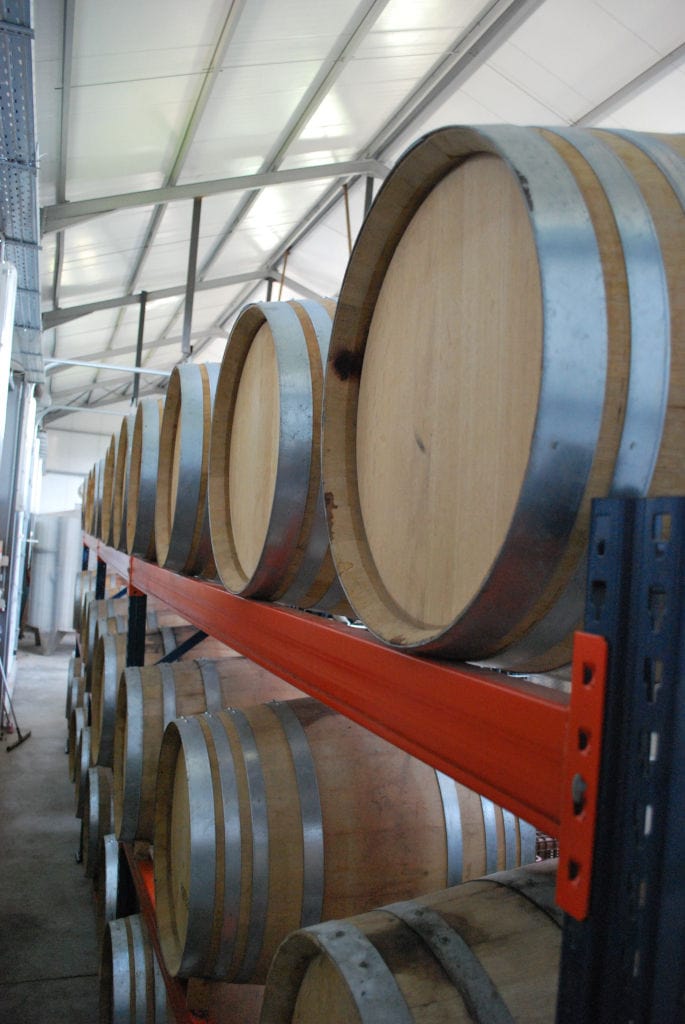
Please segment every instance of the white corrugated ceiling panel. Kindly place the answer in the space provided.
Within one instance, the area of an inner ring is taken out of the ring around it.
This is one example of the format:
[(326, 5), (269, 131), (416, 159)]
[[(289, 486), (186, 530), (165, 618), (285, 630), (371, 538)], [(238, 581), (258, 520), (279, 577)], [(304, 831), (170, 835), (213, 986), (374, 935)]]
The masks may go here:
[[(545, 0), (480, 67), (474, 70), (402, 136), (385, 155), (395, 160), (412, 140), (427, 130), (447, 124), (509, 123), (549, 124), (574, 123), (668, 54), (673, 47), (685, 41), (685, 19), (681, 9), (676, 16), (672, 0), (656, 0), (650, 6), (649, 21), (669, 25), (669, 32), (654, 29), (644, 38), (644, 4), (599, 3), (594, 0)], [(634, 123), (633, 127), (651, 131), (656, 109), (651, 107), (642, 124)], [(672, 117), (680, 117), (681, 129), (685, 129), (685, 112), (681, 103), (679, 116), (671, 106)]]
[[(450, 123), (568, 124), (583, 118), (599, 125), (670, 131), (685, 129), (685, 69), (668, 56), (685, 42), (685, 3), (673, 0), (542, 0), (514, 30), (507, 29), (486, 56), (467, 48), (483, 27), (508, 7), (508, 0), (320, 0), (200, 0), (190, 7), (179, 0), (125, 0), (114, 7), (101, 0), (76, 0), (69, 132), (66, 144), (68, 199), (109, 194), (166, 185), (188, 125), (190, 143), (173, 180), (187, 182), (255, 172), (269, 166), (295, 167), (374, 155), (391, 164), (412, 141), (432, 127)], [(183, 285), (186, 278), (192, 202), (168, 203), (137, 275), (154, 207), (123, 211), (86, 222), (63, 233), (63, 265), (57, 296), (65, 306), (121, 295), (130, 283), (135, 292)], [(198, 267), (204, 280), (283, 266), (283, 252), (317, 204), (341, 192), (339, 183), (323, 180), (267, 188), (257, 193), (233, 192), (203, 200)], [(60, 142), (62, 6), (48, 0), (36, 0), (38, 110), (42, 203), (55, 202)], [(338, 291), (349, 256), (345, 210), (341, 199), (288, 254), (288, 279), (326, 295)], [(138, 306), (133, 304), (68, 323), (53, 333), (60, 355), (101, 354), (101, 361), (132, 361), (138, 326)], [(258, 281), (195, 293), (191, 339), (200, 358), (223, 349), (224, 340), (205, 341), (217, 323), (231, 322), (241, 301), (265, 297), (266, 285)], [(179, 360), (184, 297), (148, 303), (145, 336), (148, 365), (169, 367)], [(413, 122), (406, 121), (420, 83), (438, 67), (444, 71), (458, 59), (461, 72)], [(53, 305), (55, 235), (44, 238), (42, 268), (45, 309)], [(72, 393), (93, 375), (88, 369), (61, 372), (54, 380), (55, 392)], [(352, 236), (356, 236), (363, 215), (364, 180), (349, 189)], [(663, 77), (642, 81), (634, 96), (629, 84), (663, 60)], [(191, 117), (204, 83), (211, 84), (200, 118)], [(402, 134), (383, 149), (388, 123), (402, 125)], [(244, 213), (214, 258), (215, 249), (240, 210)], [(218, 49), (222, 29), (226, 29), (226, 47)], [(216, 76), (206, 78), (216, 56)]]
[(94, 301), (123, 293), (130, 273), (130, 269), (143, 240), (149, 217), (149, 208), (118, 211), (116, 215), (106, 215), (69, 229), (60, 288), (61, 305), (68, 305)]
[(211, 276), (220, 276), (231, 272), (231, 267), (236, 272), (260, 266), (274, 249), (284, 240), (307, 210), (311, 207), (329, 186), (328, 182), (301, 182), (301, 183), (272, 187), (262, 191), (237, 230), (233, 234), (213, 264)]
[(222, 65), (222, 69), (183, 169), (182, 182), (251, 173), (259, 169), (343, 31), (359, 5), (355, 0), (321, 0), (315, 4), (300, 0), (262, 0), (246, 4)]
[[(187, 275), (189, 244), (192, 216), (192, 200), (168, 203), (154, 245), (140, 274), (140, 287), (149, 290), (185, 283)], [(220, 233), (242, 198), (242, 193), (233, 192), (222, 195), (205, 198), (202, 204), (198, 250), (198, 268), (202, 268), (205, 259)]]
[(117, 309), (100, 311), (85, 317), (72, 320), (62, 326), (57, 330), (60, 341), (56, 355), (62, 358), (79, 358), (83, 352), (92, 352), (102, 349), (114, 325), (117, 313)]
[[(344, 204), (339, 203), (331, 212), (307, 237), (307, 244), (295, 248), (289, 256), (287, 268), (288, 274), (297, 281), (307, 283), (324, 295), (333, 296), (338, 294), (347, 265), (349, 253), (347, 225)], [(363, 219), (365, 188), (364, 183), (359, 182), (348, 190), (351, 237), (354, 243)]]
[(419, 4), (406, 0), (391, 0), (371, 30), (347, 62), (335, 84), (308, 122), (291, 149), (285, 166), (349, 159), (355, 156), (395, 110), (401, 106), (403, 99), (483, 9), (482, 0), (472, 0), (456, 5), (448, 0)]
[(490, 64), (521, 88), (537, 96), (549, 96), (560, 116), (571, 124), (670, 52), (674, 44), (685, 40), (685, 5), (663, 0), (648, 4), (629, 2), (598, 2), (594, 0), (547, 0), (491, 59)]
[(649, 125), (649, 130), (654, 132), (679, 133), (685, 131), (685, 68), (676, 68), (640, 93), (617, 106), (606, 118), (599, 117), (595, 123), (601, 127), (645, 130), (645, 125)]
[(76, 5), (72, 99), (73, 115), (69, 143), (68, 199), (160, 186), (169, 170), (211, 55), (224, 3), (219, 0), (195, 0), (191, 7), (181, 0), (168, 0), (164, 3), (142, 3), (138, 0), (124, 0), (115, 4), (83, 2)]

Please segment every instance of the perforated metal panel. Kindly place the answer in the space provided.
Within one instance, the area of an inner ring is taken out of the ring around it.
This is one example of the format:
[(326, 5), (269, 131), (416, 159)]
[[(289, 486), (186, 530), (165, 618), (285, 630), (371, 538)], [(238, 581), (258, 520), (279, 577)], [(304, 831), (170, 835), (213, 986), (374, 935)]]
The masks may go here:
[(6, 242), (6, 258), (17, 267), (18, 281), (13, 354), (21, 363), (30, 382), (44, 380), (40, 338), (39, 239), (37, 192), (37, 166), (33, 99), (31, 6), (29, 0), (4, 0), (0, 7), (0, 227)]

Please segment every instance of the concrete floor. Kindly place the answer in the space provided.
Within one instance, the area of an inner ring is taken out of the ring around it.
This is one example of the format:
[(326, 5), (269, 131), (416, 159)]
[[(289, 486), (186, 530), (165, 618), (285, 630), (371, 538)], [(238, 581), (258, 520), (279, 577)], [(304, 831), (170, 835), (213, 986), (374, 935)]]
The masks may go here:
[(0, 749), (0, 1024), (91, 1024), (98, 1019), (98, 957), (92, 884), (75, 858), (79, 847), (80, 823), (74, 814), (74, 785), (69, 781), (65, 744), (66, 734), (65, 703), (68, 665), (75, 641), (70, 633), (50, 656), (39, 655), (31, 632), (20, 643), (14, 705), (22, 735), (31, 730), (31, 737), (11, 753), (3, 749), (16, 740), (16, 735), (6, 735)]

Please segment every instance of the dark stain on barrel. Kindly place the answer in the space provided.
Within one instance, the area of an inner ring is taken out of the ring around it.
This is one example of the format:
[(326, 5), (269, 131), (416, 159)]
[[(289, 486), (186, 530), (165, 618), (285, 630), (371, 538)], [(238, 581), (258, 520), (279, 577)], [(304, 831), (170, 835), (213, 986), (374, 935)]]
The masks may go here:
[(532, 213), (534, 209), (534, 205), (528, 180), (525, 176), (517, 172), (518, 179), (526, 200), (530, 212)]
[(324, 496), (326, 512), (330, 530), (332, 531), (334, 522), (334, 512), (338, 507), (335, 502), (333, 493), (329, 491), (330, 492), (325, 492)]
[(361, 376), (363, 357), (361, 353), (350, 349), (341, 349), (333, 360), (333, 367), (336, 374), (341, 381), (345, 381), (352, 377), (359, 379)]
[(414, 432), (414, 437), (417, 445), (419, 449), (422, 453), (426, 453), (426, 447), (423, 441), (419, 435), (415, 430)]

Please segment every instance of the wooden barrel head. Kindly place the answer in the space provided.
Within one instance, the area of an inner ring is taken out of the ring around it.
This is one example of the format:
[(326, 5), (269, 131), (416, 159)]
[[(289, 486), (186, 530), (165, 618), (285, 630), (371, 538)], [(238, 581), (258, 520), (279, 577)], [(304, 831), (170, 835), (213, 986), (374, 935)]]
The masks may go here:
[(582, 616), (591, 501), (594, 497), (670, 493), (682, 476), (683, 291), (681, 249), (685, 168), (676, 146), (636, 133), (622, 137), (574, 128), (539, 129), (500, 126), (438, 128), (411, 147), (389, 175), (362, 227), (343, 282), (329, 352), (324, 409), (323, 476), (333, 557), (355, 614), (378, 636), (395, 646), (529, 672), (547, 670), (570, 660), (570, 639)]
[(112, 514), (118, 441), (118, 436), (115, 432), (112, 437), (106, 453), (104, 466), (102, 511), (101, 524), (101, 538), (107, 543), (111, 543), (113, 526)]
[(163, 399), (144, 398), (140, 403), (136, 412), (131, 449), (126, 522), (125, 526), (127, 551), (152, 560), (155, 556), (154, 521), (160, 434), (164, 405)]
[(126, 527), (127, 505), (132, 440), (135, 418), (135, 414), (131, 413), (123, 420), (120, 431), (116, 456), (112, 509), (112, 541), (114, 546), (126, 550)]
[(173, 527), (178, 489), (178, 477), (181, 447), (181, 381), (178, 373), (172, 373), (169, 382), (163, 417), (160, 429), (160, 442), (155, 521), (155, 530), (157, 553), (159, 564), (163, 565), (169, 549)]
[(230, 514), (237, 557), (243, 574), (247, 579), (254, 573), (263, 551), (271, 516), (276, 483), (280, 431), (279, 426), (280, 413), (278, 363), (270, 325), (265, 321), (254, 336), (239, 379), (229, 450), (229, 476)]
[(348, 613), (330, 554), (320, 471), (320, 429), (323, 388), (323, 368), (329, 342), (334, 304), (330, 300), (253, 303), (244, 308), (234, 325), (222, 364), (212, 425), (209, 501), (213, 550), (221, 581), (233, 593), (305, 608)]
[(491, 154), (471, 156), (432, 190), (405, 230), (388, 267), (369, 328), (359, 392), (356, 451), (360, 506), (371, 554), (390, 595), (411, 619), (442, 628), (461, 612), (486, 577), (508, 531), (525, 472), (536, 416), (542, 360), (542, 321), (539, 267), (526, 203), (518, 183), (504, 162)]
[(160, 880), (156, 871), (156, 886), (160, 886), (156, 911), (159, 924), (159, 935), (162, 954), (167, 969), (172, 976), (177, 974), (181, 966), (184, 940), (188, 924), (188, 911), (190, 888), (190, 815), (189, 788), (187, 783), (185, 755), (175, 726), (171, 724), (167, 729), (161, 755), (158, 782), (170, 794), (168, 805), (170, 813), (168, 827), (155, 835), (155, 858), (161, 855), (169, 866), (169, 871)]
[(215, 576), (215, 570), (212, 558), (207, 509), (207, 482), (210, 428), (219, 364), (201, 364), (188, 363), (174, 369), (170, 376), (160, 431), (159, 454), (154, 525), (157, 561), (161, 566), (191, 575)]

